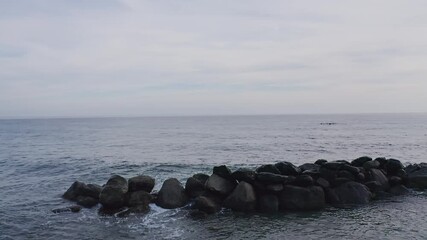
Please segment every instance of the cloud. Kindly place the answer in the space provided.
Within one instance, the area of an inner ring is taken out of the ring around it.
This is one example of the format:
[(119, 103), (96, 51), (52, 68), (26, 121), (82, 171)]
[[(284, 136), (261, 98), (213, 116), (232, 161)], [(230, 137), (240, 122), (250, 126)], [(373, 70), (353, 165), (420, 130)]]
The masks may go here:
[(0, 0), (0, 116), (111, 115), (156, 115), (209, 113), (213, 114), (236, 113), (289, 113), (350, 112), (427, 111), (427, 45), (425, 1), (289, 1), (167, 1), (105, 0), (93, 1), (59, 1), (55, 0), (29, 1), (24, 4), (13, 1)]

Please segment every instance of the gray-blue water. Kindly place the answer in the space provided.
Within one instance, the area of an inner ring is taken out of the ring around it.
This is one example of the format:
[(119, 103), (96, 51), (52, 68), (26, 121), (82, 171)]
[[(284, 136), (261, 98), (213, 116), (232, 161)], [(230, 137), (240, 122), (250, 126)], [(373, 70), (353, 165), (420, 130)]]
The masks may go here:
[[(363, 155), (391, 157), (407, 162), (418, 162), (427, 161), (427, 114), (389, 114), (385, 115), (326, 115), (198, 117), (120, 118), (79, 119), (0, 120), (0, 239), (232, 239), (423, 239), (427, 239), (427, 194), (423, 192), (414, 192), (408, 196), (391, 198), (353, 209), (340, 209), (330, 208), (318, 212), (269, 215), (256, 214), (246, 215), (224, 211), (204, 219), (193, 219), (185, 209), (165, 210), (153, 205), (147, 215), (132, 215), (126, 218), (98, 215), (97, 209), (84, 209), (79, 213), (53, 214), (50, 209), (71, 205), (60, 196), (75, 180), (91, 183), (103, 184), (113, 174), (119, 174), (129, 178), (138, 174), (147, 174), (157, 178), (156, 190), (165, 178), (176, 177), (184, 183), (187, 177), (198, 172), (210, 173), (212, 165), (227, 164), (233, 169), (243, 165), (251, 166), (285, 160), (300, 164), (322, 158), (331, 160), (344, 159), (350, 160)], [(325, 122), (337, 123), (333, 125), (321, 125)]]

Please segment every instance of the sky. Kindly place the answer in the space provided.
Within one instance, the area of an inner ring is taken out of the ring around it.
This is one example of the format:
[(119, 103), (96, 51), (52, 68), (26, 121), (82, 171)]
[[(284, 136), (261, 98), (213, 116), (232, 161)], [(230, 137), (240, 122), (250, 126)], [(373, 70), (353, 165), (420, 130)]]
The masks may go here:
[(149, 1), (131, 0), (0, 0), (0, 118), (15, 117), (136, 116), (192, 115), (361, 113), (408, 112), (427, 112), (427, 0), (362, 0), (354, 1), (340, 0), (310, 1), (270, 0), (264, 1), (242, 0), (229, 1), (223, 0), (155, 0)]

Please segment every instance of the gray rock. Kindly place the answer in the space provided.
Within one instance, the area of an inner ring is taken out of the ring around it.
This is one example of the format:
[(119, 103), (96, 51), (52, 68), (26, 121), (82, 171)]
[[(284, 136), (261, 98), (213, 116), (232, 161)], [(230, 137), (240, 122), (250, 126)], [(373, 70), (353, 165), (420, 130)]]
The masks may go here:
[(355, 176), (350, 172), (346, 170), (341, 170), (337, 172), (337, 177), (340, 178), (346, 178), (352, 180), (352, 181), (355, 180)]
[(329, 188), (330, 186), (330, 184), (326, 179), (322, 178), (318, 178), (316, 181), (316, 183), (319, 187), (320, 186), (325, 189), (325, 188)]
[(131, 192), (129, 195), (128, 201), (127, 205), (130, 207), (143, 207), (148, 208), (148, 206), (151, 202), (152, 201), (152, 197), (150, 193), (146, 192), (141, 190), (142, 191)]
[(294, 182), (292, 182), (292, 184), (297, 186), (306, 187), (310, 186), (314, 184), (314, 181), (312, 177), (308, 175), (299, 175), (301, 176), (297, 176)]
[(410, 190), (404, 186), (400, 184), (401, 185), (396, 185), (390, 188), (389, 191), (391, 194), (396, 195), (405, 195), (411, 192), (410, 191)]
[(319, 165), (320, 166), (321, 166), (329, 161), (326, 160), (324, 159), (319, 159), (315, 161), (315, 164)]
[(272, 192), (281, 192), (283, 190), (284, 186), (284, 185), (280, 183), (275, 183), (277, 184), (269, 184), (265, 186), (265, 189)]
[(337, 198), (335, 202), (332, 202), (332, 204), (339, 204), (337, 205), (346, 204), (365, 204), (369, 202), (372, 197), (372, 195), (368, 188), (364, 185), (356, 182), (351, 181), (342, 184), (339, 186), (333, 189), (332, 190), (336, 197)]
[(128, 188), (128, 184), (126, 179), (120, 176), (116, 175), (114, 175), (108, 180), (106, 184), (103, 188), (99, 196), (99, 201), (103, 206), (103, 208), (108, 209), (115, 209), (123, 207), (126, 203), (127, 194)]
[(258, 200), (259, 202), (259, 210), (262, 212), (270, 213), (274, 213), (278, 211), (279, 209), (279, 200), (277, 196), (272, 194), (267, 194), (259, 196)]
[(98, 185), (94, 184), (87, 184), (77, 181), (75, 181), (70, 187), (63, 195), (63, 198), (68, 200), (75, 201), (76, 201), (79, 196), (90, 197), (97, 199), (99, 199), (99, 196), (102, 188)]
[(129, 192), (144, 191), (150, 193), (154, 187), (155, 183), (155, 179), (149, 176), (144, 175), (140, 175), (135, 177), (130, 178), (128, 182)]
[(296, 176), (300, 174), (301, 173), (301, 169), (300, 169), (296, 166), (289, 162), (284, 161), (282, 162), (276, 163), (274, 166), (277, 168), (282, 175)]
[(364, 157), (360, 157), (356, 159), (351, 162), (351, 165), (358, 167), (362, 167), (365, 162), (372, 161), (372, 158), (367, 156), (362, 156)]
[(423, 167), (408, 174), (407, 180), (408, 184), (409, 187), (413, 188), (422, 189), (426, 189), (427, 187), (427, 167)]
[(368, 181), (370, 182), (366, 182), (365, 184), (369, 189), (372, 193), (376, 193), (384, 190), (383, 189), (383, 188), (381, 184), (377, 181)]
[(218, 212), (221, 208), (221, 207), (218, 203), (218, 202), (205, 196), (198, 196), (195, 201), (194, 208), (198, 209), (198, 210), (206, 213), (211, 214)]
[(215, 166), (213, 169), (213, 174), (215, 174), (221, 177), (228, 179), (232, 179), (231, 172), (231, 171), (228, 167), (224, 165), (219, 165), (221, 166)]
[(86, 196), (79, 196), (76, 201), (77, 203), (78, 204), (86, 208), (91, 208), (97, 205), (98, 204), (98, 200), (92, 197)]
[(396, 176), (390, 176), (388, 180), (390, 185), (393, 186), (400, 185), (402, 183), (402, 179), (400, 177)]
[(257, 168), (256, 171), (258, 173), (264, 173), (262, 172), (277, 174), (281, 174), (280, 172), (275, 165), (269, 164), (265, 165), (263, 165)]
[(279, 196), (279, 205), (281, 210), (302, 210), (300, 211), (309, 210), (315, 210), (323, 208), (325, 205), (325, 197), (324, 192), (322, 188), (318, 186), (313, 186), (305, 188), (291, 185), (286, 185), (282, 191)]
[(206, 182), (205, 186), (209, 191), (220, 194), (221, 195), (226, 196), (228, 195), (233, 191), (237, 184), (236, 181), (229, 180), (221, 177), (215, 174), (212, 174)]
[(187, 179), (185, 186), (185, 190), (187, 194), (190, 198), (194, 198), (199, 196), (204, 193), (205, 189), (205, 187), (204, 183), (193, 177), (191, 177)]
[(290, 182), (288, 181), (293, 181), (295, 178), (291, 176), (285, 176), (283, 175), (266, 172), (260, 172), (262, 173), (257, 173), (256, 178), (256, 180), (266, 184), (283, 183)]
[(179, 181), (175, 178), (170, 178), (165, 181), (164, 182), (160, 190), (159, 190), (157, 199), (156, 204), (162, 208), (171, 209), (182, 207), (187, 204), (188, 200), (189, 200), (187, 195), (186, 194), (185, 190)]
[(224, 202), (224, 206), (231, 209), (235, 211), (247, 212), (254, 211), (256, 207), (257, 203), (257, 200), (255, 191), (252, 185), (243, 181), (237, 185), (237, 186), (230, 195), (226, 198)]
[(381, 189), (384, 191), (388, 190), (390, 187), (389, 183), (387, 178), (381, 170), (377, 169), (370, 169), (368, 172), (370, 177), (368, 178), (372, 181), (376, 181), (381, 184)]
[(236, 180), (240, 182), (240, 181), (244, 181), (249, 183), (253, 183), (255, 181), (256, 175), (255, 171), (245, 168), (241, 168), (232, 173), (232, 177)]
[(310, 163), (306, 163), (299, 166), (299, 169), (300, 167), (302, 173), (304, 173), (306, 171), (318, 172), (320, 168), (320, 166), (316, 164)]
[(378, 169), (380, 167), (380, 163), (378, 161), (374, 160), (372, 161), (368, 161), (363, 164), (363, 168), (367, 170), (375, 168), (376, 169)]
[(403, 164), (398, 160), (396, 159), (388, 159), (384, 166), (385, 170), (386, 170), (388, 175), (395, 175), (399, 170), (404, 168)]

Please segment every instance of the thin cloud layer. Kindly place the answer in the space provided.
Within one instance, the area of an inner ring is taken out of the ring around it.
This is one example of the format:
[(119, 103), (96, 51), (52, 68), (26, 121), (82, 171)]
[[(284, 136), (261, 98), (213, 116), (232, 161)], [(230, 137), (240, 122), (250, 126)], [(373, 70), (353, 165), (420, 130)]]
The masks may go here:
[(128, 0), (70, 1), (46, 0), (25, 2), (0, 0), (0, 117), (51, 116), (108, 116), (234, 114), (330, 113), (367, 112), (427, 112), (427, 17), (423, 12), (427, 5), (425, 1), (239, 1), (144, 1)]

